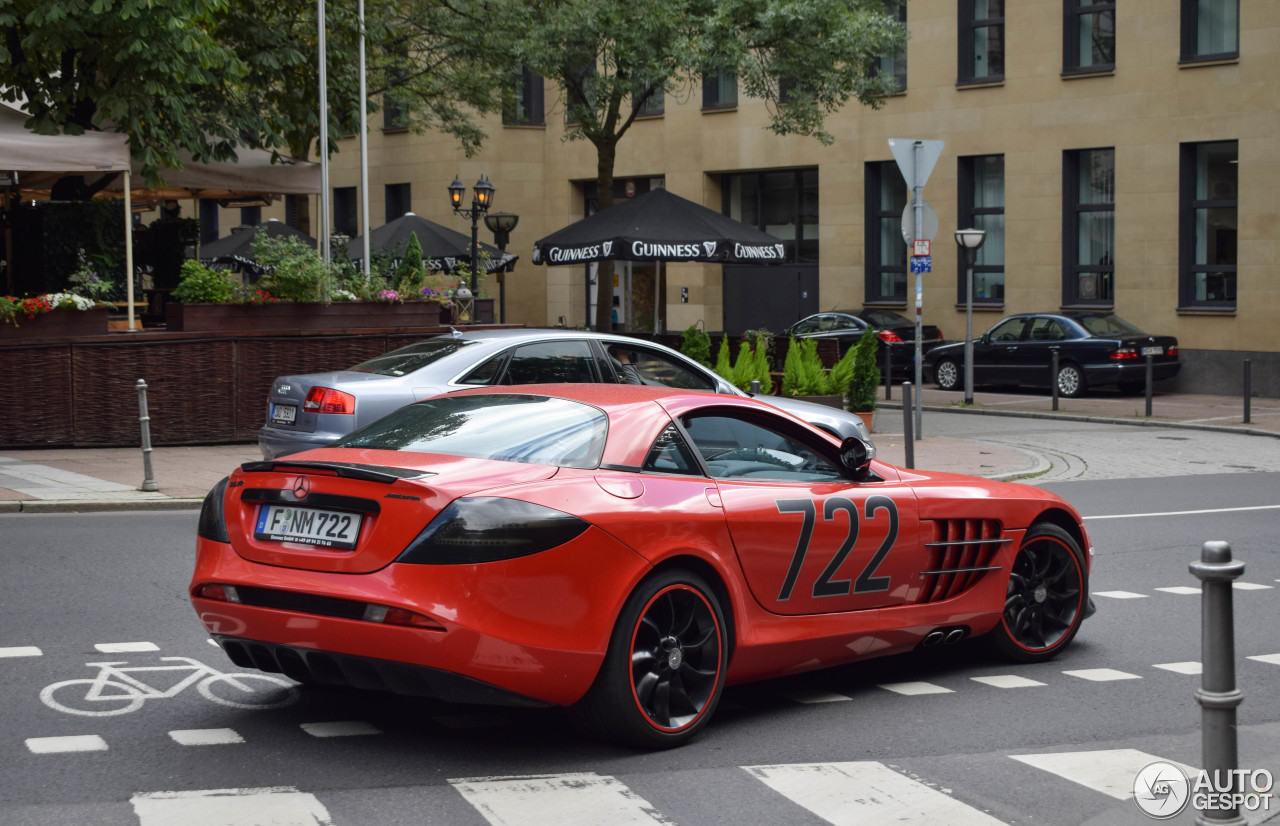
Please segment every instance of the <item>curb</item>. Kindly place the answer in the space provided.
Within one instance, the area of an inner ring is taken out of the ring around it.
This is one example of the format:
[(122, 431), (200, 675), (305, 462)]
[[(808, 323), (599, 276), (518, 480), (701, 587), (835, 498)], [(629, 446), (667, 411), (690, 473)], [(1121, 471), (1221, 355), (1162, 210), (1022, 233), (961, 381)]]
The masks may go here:
[(0, 502), (0, 513), (77, 513), (100, 512), (163, 511), (200, 509), (204, 499), (171, 498), (167, 499), (133, 500), (24, 500)]
[[(924, 405), (922, 411), (1017, 418), (1041, 419), (1078, 422), (1194, 430), (1280, 438), (1280, 433), (1253, 428), (1181, 422), (1151, 418), (1133, 419), (1051, 412), (1028, 412), (997, 410), (975, 407), (963, 407)], [(888, 409), (902, 410), (902, 402), (878, 401), (876, 406)]]

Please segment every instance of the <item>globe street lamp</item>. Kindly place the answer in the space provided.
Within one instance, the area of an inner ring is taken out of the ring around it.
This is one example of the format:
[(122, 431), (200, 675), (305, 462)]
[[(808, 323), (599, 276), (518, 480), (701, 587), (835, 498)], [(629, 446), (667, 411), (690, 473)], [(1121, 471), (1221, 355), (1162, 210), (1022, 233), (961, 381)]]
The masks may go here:
[(985, 231), (976, 229), (955, 230), (954, 234), (957, 245), (965, 251), (967, 268), (965, 300), (966, 306), (966, 324), (964, 354), (964, 403), (970, 406), (973, 402), (973, 356), (972, 325), (974, 268), (978, 250), (985, 241)]
[[(519, 216), (511, 213), (492, 213), (486, 215), (484, 220), (487, 227), (494, 235), (495, 244), (500, 251), (504, 252), (509, 241), (510, 232), (518, 225)], [(499, 323), (505, 323), (505, 275), (508, 268), (503, 268), (497, 273), (497, 277), (500, 289), (499, 304)]]
[(469, 219), (471, 224), (470, 267), (471, 278), (470, 289), (473, 294), (477, 291), (477, 274), (479, 262), (478, 247), (478, 223), (480, 216), (488, 212), (496, 188), (482, 176), (473, 187), (473, 200), (469, 209), (464, 209), (462, 205), (466, 187), (457, 176), (448, 188), (452, 207), (455, 213)]

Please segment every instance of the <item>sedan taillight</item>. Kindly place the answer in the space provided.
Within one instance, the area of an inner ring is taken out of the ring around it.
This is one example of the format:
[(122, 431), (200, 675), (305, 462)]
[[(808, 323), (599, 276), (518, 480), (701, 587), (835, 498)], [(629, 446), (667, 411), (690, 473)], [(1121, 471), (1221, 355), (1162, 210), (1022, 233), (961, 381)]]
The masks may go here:
[(1166, 355), (1175, 357), (1179, 355), (1178, 347), (1175, 345), (1167, 348), (1165, 352)]
[(351, 394), (329, 388), (316, 386), (310, 389), (304, 401), (304, 410), (317, 413), (354, 415), (355, 397)]
[(1118, 348), (1109, 355), (1112, 360), (1118, 360), (1135, 359), (1139, 357), (1139, 355), (1136, 348)]
[(904, 341), (903, 339), (895, 333), (889, 330), (882, 330), (877, 333), (877, 337), (882, 341), (888, 343)]

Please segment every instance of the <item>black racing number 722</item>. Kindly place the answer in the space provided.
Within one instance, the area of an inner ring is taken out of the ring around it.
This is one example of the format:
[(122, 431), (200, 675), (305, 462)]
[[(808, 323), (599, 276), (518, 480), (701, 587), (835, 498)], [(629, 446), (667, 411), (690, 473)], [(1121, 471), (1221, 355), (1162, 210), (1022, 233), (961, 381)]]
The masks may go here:
[[(833, 578), (857, 542), (860, 525), (858, 510), (855, 503), (843, 497), (832, 497), (825, 500), (823, 507), (823, 521), (831, 521), (839, 510), (848, 513), (849, 528), (845, 539), (813, 586), (812, 593), (813, 598), (849, 595), (851, 587), (850, 579), (834, 580)], [(899, 515), (895, 503), (888, 496), (876, 495), (865, 500), (864, 517), (871, 520), (880, 509), (888, 512), (889, 529), (879, 548), (852, 584), (853, 593), (871, 593), (889, 591), (891, 577), (874, 575), (896, 541), (899, 525)], [(809, 549), (816, 518), (816, 503), (809, 499), (779, 499), (774, 502), (780, 513), (801, 513), (803, 517), (802, 528), (795, 552), (778, 596), (778, 601), (789, 600)]]

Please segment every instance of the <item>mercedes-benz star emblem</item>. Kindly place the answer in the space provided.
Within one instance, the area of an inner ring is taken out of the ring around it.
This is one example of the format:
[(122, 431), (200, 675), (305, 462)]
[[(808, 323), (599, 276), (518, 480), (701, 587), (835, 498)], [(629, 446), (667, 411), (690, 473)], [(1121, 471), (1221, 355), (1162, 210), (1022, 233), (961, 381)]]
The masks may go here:
[(310, 490), (310, 483), (307, 477), (300, 476), (295, 479), (292, 489), (295, 498), (299, 500), (305, 499)]

